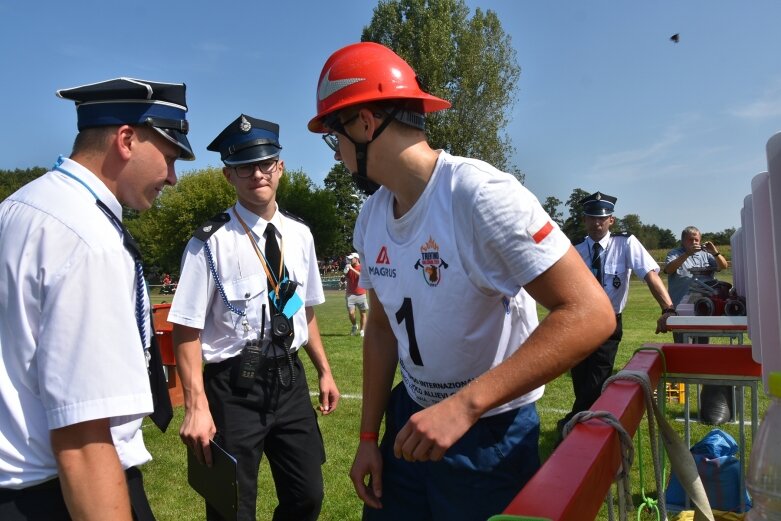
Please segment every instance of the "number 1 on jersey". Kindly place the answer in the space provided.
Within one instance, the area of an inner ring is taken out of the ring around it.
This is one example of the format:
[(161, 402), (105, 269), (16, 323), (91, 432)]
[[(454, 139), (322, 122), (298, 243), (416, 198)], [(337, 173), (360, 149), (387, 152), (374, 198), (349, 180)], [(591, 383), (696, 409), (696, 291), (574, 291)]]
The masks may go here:
[(418, 345), (415, 334), (413, 312), (411, 299), (407, 297), (404, 300), (400, 308), (396, 311), (395, 315), (398, 324), (404, 323), (408, 338), (409, 350), (411, 358), (415, 365), (423, 366), (423, 364)]

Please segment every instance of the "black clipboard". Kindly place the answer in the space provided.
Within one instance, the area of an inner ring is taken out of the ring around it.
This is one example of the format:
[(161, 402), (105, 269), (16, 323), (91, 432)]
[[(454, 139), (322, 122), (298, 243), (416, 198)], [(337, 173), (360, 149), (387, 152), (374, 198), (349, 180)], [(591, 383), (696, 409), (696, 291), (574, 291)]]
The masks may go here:
[(188, 483), (195, 491), (203, 497), (210, 506), (219, 512), (224, 519), (232, 521), (237, 520), (238, 498), (237, 471), (237, 460), (211, 439), (210, 443), (212, 458), (212, 467), (199, 463), (192, 451), (188, 447)]

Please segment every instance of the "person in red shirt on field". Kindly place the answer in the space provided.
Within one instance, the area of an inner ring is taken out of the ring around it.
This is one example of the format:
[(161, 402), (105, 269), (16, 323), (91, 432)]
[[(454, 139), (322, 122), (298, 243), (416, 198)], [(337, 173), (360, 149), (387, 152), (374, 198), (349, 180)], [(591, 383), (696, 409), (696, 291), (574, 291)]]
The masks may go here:
[[(349, 318), (352, 324), (351, 333), (352, 336), (359, 334), (363, 338), (368, 308), (366, 296), (366, 290), (358, 285), (361, 268), (360, 261), (358, 253), (351, 253), (346, 257), (347, 263), (344, 269), (346, 284), (346, 292), (345, 299)], [(360, 314), (360, 330), (356, 319), (356, 307)]]

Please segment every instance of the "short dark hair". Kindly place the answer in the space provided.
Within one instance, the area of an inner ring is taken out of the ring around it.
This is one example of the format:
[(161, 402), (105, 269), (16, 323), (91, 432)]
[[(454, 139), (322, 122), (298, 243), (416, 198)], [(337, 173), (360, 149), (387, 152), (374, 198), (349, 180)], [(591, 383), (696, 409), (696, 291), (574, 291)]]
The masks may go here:
[(80, 153), (95, 152), (104, 150), (108, 137), (115, 132), (118, 126), (107, 126), (103, 127), (94, 127), (81, 130), (75, 138), (72, 151), (72, 155)]

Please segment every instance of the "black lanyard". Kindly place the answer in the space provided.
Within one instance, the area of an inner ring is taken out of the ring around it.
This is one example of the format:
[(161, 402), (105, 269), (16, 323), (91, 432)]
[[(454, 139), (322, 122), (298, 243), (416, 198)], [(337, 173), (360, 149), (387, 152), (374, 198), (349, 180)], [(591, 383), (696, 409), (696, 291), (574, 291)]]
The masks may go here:
[(62, 173), (68, 177), (78, 182), (92, 194), (96, 201), (96, 205), (122, 235), (123, 245), (133, 259), (135, 270), (135, 291), (136, 295), (135, 308), (136, 322), (145, 356), (147, 367), (149, 367), (150, 354), (147, 345), (147, 335), (144, 317), (144, 295), (145, 291), (143, 275), (143, 267), (141, 261), (142, 257), (137, 243), (130, 233), (123, 224), (110, 209), (85, 182), (66, 170), (61, 166), (63, 159), (61, 155), (53, 169)]

